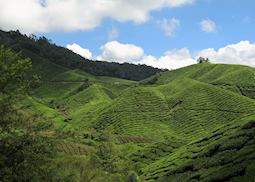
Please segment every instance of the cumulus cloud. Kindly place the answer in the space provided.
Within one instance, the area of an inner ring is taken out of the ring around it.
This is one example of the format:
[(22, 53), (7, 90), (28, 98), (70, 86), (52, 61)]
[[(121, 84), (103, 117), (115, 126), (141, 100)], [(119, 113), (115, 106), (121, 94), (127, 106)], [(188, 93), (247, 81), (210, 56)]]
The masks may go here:
[(7, 30), (18, 29), (26, 33), (30, 32), (34, 32), (38, 30), (42, 31), (46, 31), (47, 27), (48, 26), (44, 23), (46, 18), (44, 16), (45, 12), (43, 7), (42, 9), (42, 5), (38, 2), (40, 1), (32, 0), (1, 0), (0, 3), (0, 24), (1, 28)]
[(112, 41), (107, 43), (101, 47), (102, 53), (101, 55), (97, 57), (97, 60), (118, 62), (120, 63), (127, 62), (135, 64), (144, 64), (155, 67), (165, 69), (165, 68), (170, 69), (176, 69), (196, 63), (196, 60), (192, 58), (190, 52), (187, 48), (177, 49), (172, 50), (168, 51), (162, 56), (158, 58), (154, 56), (145, 54), (143, 49), (140, 47), (133, 44), (124, 44), (117, 41)]
[(158, 23), (160, 27), (165, 33), (165, 35), (170, 37), (174, 36), (175, 32), (180, 25), (180, 21), (179, 20), (175, 18), (170, 18), (172, 19), (165, 19), (158, 21)]
[(209, 19), (204, 19), (206, 20), (202, 20), (200, 23), (200, 27), (202, 31), (210, 33), (217, 32), (217, 27), (215, 22)]
[(123, 0), (52, 0), (0, 0), (0, 20), (1, 28), (6, 30), (15, 29), (19, 29), (23, 32), (28, 33), (38, 32), (61, 31), (87, 30), (92, 29), (100, 25), (101, 21), (105, 18), (111, 18), (121, 22), (128, 21), (132, 21), (136, 23), (141, 23), (147, 21), (150, 17), (150, 12), (156, 10), (167, 7), (174, 8), (190, 4), (195, 0), (129, 0), (131, 1)]
[(177, 49), (172, 50), (167, 52), (162, 56), (158, 58), (150, 55), (146, 56), (146, 54), (143, 58), (139, 63), (148, 65), (159, 68), (176, 69), (197, 63), (197, 59), (200, 57), (209, 58), (212, 63), (237, 64), (251, 66), (255, 67), (255, 44), (248, 41), (240, 41), (239, 43), (233, 44), (228, 45), (217, 50), (213, 48), (203, 49), (193, 56), (192, 56), (190, 52), (187, 48)]
[(139, 60), (144, 54), (144, 50), (142, 48), (132, 44), (123, 44), (117, 41), (111, 41), (107, 43), (100, 48), (102, 51), (102, 55), (98, 56), (97, 59), (98, 60), (102, 60), (120, 62), (120, 63), (127, 62), (135, 62)]
[(209, 59), (213, 61), (211, 62), (218, 63), (235, 64), (239, 64), (251, 66), (255, 66), (255, 44), (248, 41), (239, 41), (241, 42), (235, 44), (231, 44), (217, 50), (216, 50), (212, 48), (205, 49), (199, 52), (198, 55), (198, 56), (210, 58)]
[(112, 28), (108, 33), (108, 40), (111, 40), (109, 41), (117, 39), (119, 35), (119, 33), (117, 29), (116, 28)]
[(92, 58), (92, 54), (89, 49), (82, 48), (81, 46), (75, 43), (71, 44), (69, 44), (65, 47), (67, 48), (75, 53), (79, 54), (80, 55), (85, 58), (90, 59)]
[(180, 49), (175, 49), (167, 52), (162, 56), (158, 58), (155, 57), (150, 55), (148, 56), (144, 56), (142, 60), (138, 63), (143, 64), (144, 64), (155, 67), (165, 69), (163, 68), (170, 69), (176, 69), (190, 65), (194, 64), (197, 62), (192, 57), (189, 50), (187, 48), (184, 48)]
[(97, 57), (100, 60), (113, 61), (121, 63), (126, 62), (137, 64), (144, 64), (155, 67), (165, 69), (176, 69), (194, 64), (196, 64), (199, 57), (209, 58), (212, 63), (238, 64), (244, 65), (251, 66), (255, 67), (255, 44), (248, 41), (241, 41), (235, 44), (231, 44), (216, 50), (212, 48), (204, 49), (200, 51), (195, 54), (192, 54), (189, 49), (185, 48), (169, 50), (159, 57), (156, 57), (152, 55), (146, 55), (141, 47), (131, 44), (123, 44), (116, 41), (112, 41), (107, 43), (101, 47), (102, 55)]

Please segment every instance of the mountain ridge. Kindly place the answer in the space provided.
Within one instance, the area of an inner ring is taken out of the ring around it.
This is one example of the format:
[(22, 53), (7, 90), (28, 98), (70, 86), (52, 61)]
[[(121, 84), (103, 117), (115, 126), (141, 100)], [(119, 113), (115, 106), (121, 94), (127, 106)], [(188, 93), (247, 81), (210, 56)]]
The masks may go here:
[(55, 45), (51, 41), (44, 37), (37, 37), (33, 35), (29, 37), (21, 34), (18, 30), (14, 31), (7, 32), (0, 30), (0, 44), (12, 49), (16, 52), (22, 51), (23, 56), (31, 58), (34, 65), (40, 59), (46, 60), (56, 64), (67, 68), (76, 69), (80, 69), (94, 75), (101, 76), (109, 76), (122, 78), (132, 80), (141, 80), (156, 73), (161, 72), (162, 70), (148, 66), (144, 65), (137, 65), (126, 63), (120, 64), (115, 62), (97, 61), (93, 61), (85, 58), (63, 47)]

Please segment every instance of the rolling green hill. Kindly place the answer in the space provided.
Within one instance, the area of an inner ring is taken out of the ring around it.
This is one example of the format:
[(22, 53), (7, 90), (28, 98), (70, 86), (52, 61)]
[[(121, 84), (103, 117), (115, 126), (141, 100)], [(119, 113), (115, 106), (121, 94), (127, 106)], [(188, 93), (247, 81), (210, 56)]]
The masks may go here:
[[(199, 64), (177, 70), (160, 73), (143, 81), (137, 82), (108, 77), (93, 76), (80, 70), (65, 70), (57, 72), (55, 76), (41, 83), (42, 85), (31, 95), (35, 102), (40, 102), (45, 108), (38, 104), (34, 104), (34, 108), (40, 107), (36, 110), (44, 113), (46, 117), (51, 118), (54, 114), (58, 130), (74, 131), (80, 138), (83, 132), (93, 135), (92, 132), (111, 131), (113, 144), (122, 151), (128, 149), (126, 162), (131, 162), (142, 181), (241, 181), (251, 181), (255, 178), (254, 174), (255, 166), (255, 137), (255, 102), (254, 98), (255, 92), (254, 86), (255, 82), (255, 68), (233, 65)], [(91, 139), (96, 143), (101, 143), (95, 139)], [(78, 139), (78, 144), (85, 139)]]
[(45, 121), (53, 122), (53, 127), (38, 134), (52, 139), (55, 143), (56, 152), (53, 161), (57, 168), (54, 181), (175, 181), (254, 181), (255, 175), (255, 69), (247, 66), (203, 63), (172, 71), (161, 72), (140, 81), (133, 81), (115, 77), (103, 76), (84, 71), (84, 68), (70, 67), (49, 60), (32, 50), (25, 50), (27, 55), (33, 57), (33, 69), (26, 78), (31, 78), (32, 73), (41, 76), (41, 81), (35, 88), (31, 88), (28, 96), (24, 97), (18, 104), (25, 115), (33, 116)]

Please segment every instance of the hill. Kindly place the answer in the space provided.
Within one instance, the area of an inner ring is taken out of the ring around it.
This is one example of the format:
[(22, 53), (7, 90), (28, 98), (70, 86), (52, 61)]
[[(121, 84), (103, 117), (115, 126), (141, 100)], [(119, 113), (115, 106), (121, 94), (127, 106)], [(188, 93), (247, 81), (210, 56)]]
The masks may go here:
[[(43, 62), (50, 62), (66, 68), (73, 69), (80, 69), (84, 71), (93, 75), (102, 76), (108, 76), (115, 77), (132, 80), (140, 80), (144, 79), (163, 70), (160, 70), (149, 66), (143, 65), (137, 65), (125, 63), (121, 64), (112, 62), (112, 63), (104, 61), (94, 61), (86, 59), (75, 53), (65, 48), (56, 45), (52, 43), (44, 37), (37, 38), (36, 36), (32, 35), (30, 37), (23, 35), (18, 31), (14, 31), (6, 32), (0, 30), (0, 44), (12, 49), (16, 52), (22, 52), (23, 56), (31, 58), (34, 65), (40, 64)], [(48, 71), (54, 72), (56, 70), (51, 70), (49, 66)]]
[[(34, 97), (49, 107), (59, 111), (67, 120), (60, 122), (62, 126), (68, 125), (69, 130), (82, 132), (87, 131), (110, 131), (116, 139), (114, 143), (120, 148), (133, 147), (129, 152), (127, 161), (138, 167), (137, 172), (142, 180), (173, 181), (177, 180), (186, 181), (232, 181), (249, 180), (255, 178), (253, 173), (255, 160), (254, 151), (254, 138), (255, 130), (254, 126), (255, 114), (254, 88), (255, 74), (254, 69), (245, 66), (231, 65), (199, 64), (177, 70), (162, 73), (140, 82), (135, 82), (106, 77), (96, 77), (78, 70), (69, 70), (56, 76), (50, 81), (45, 83), (34, 92)], [(149, 81), (156, 78), (153, 84)]]
[(39, 134), (48, 137), (55, 141), (57, 150), (53, 160), (57, 167), (56, 180), (83, 181), (126, 181), (130, 180), (137, 181), (251, 181), (255, 179), (255, 152), (255, 69), (250, 67), (235, 65), (211, 64), (207, 63), (199, 64), (172, 71), (161, 72), (140, 81), (133, 81), (120, 78), (92, 74), (81, 69), (62, 65), (41, 56), (33, 51), (23, 50), (32, 57), (37, 57), (32, 73), (40, 75), (42, 79), (38, 87), (31, 89), (28, 96), (18, 103), (22, 106), (22, 111), (28, 115), (34, 115), (45, 121), (53, 121), (53, 127)]

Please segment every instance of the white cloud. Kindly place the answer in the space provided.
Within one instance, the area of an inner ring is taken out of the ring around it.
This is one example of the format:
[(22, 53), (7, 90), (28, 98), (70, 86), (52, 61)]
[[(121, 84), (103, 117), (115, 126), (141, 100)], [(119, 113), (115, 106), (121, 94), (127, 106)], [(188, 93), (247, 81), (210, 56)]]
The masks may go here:
[(213, 49), (214, 48), (205, 49), (199, 52), (198, 55), (199, 56), (206, 57), (213, 61), (212, 62), (216, 63), (235, 64), (239, 64), (251, 66), (255, 66), (255, 44), (251, 43), (248, 41), (239, 41), (241, 42), (235, 44), (231, 44), (217, 50)]
[(150, 55), (148, 56), (144, 56), (142, 60), (138, 63), (143, 64), (159, 68), (176, 69), (190, 65), (194, 64), (196, 63), (196, 59), (195, 61), (190, 54), (190, 52), (187, 48), (184, 48), (180, 49), (175, 49), (167, 52), (162, 56), (158, 58), (155, 57)]
[(97, 60), (106, 61), (112, 61), (121, 63), (126, 62), (132, 63), (135, 64), (144, 64), (155, 67), (165, 69), (163, 68), (172, 69), (176, 69), (196, 63), (196, 60), (192, 58), (190, 52), (187, 48), (177, 49), (172, 50), (168, 51), (162, 56), (158, 58), (151, 55), (148, 55), (144, 54), (144, 50), (140, 47), (137, 46), (133, 44), (124, 44), (120, 43), (117, 41), (111, 41), (102, 46), (101, 45), (102, 54), (99, 56), (97, 56)]
[(90, 50), (83, 48), (79, 45), (75, 43), (71, 44), (69, 44), (65, 47), (72, 51), (80, 55), (85, 58), (90, 59), (92, 58), (92, 52), (91, 54)]
[(108, 33), (108, 40), (111, 40), (109, 41), (117, 39), (119, 35), (119, 33), (117, 29), (116, 28), (112, 28)]
[(215, 22), (209, 19), (204, 19), (206, 20), (202, 20), (200, 23), (200, 27), (202, 31), (210, 33), (217, 32), (217, 26)]
[(43, 22), (45, 21), (45, 17), (44, 16), (45, 12), (41, 5), (39, 1), (33, 0), (1, 0), (0, 3), (0, 28), (5, 30), (9, 30), (13, 29), (16, 30), (18, 29), (25, 33), (34, 32), (38, 30), (42, 31), (46, 31), (47, 27), (47, 25)]
[(174, 8), (190, 4), (196, 0), (128, 0), (75, 0), (5, 0), (0, 0), (0, 27), (6, 30), (15, 29), (20, 29), (20, 31), (27, 33), (39, 32), (60, 31), (88, 30), (99, 26), (101, 22), (104, 18), (111, 18), (120, 22), (131, 21), (138, 23), (146, 22), (150, 17), (150, 12), (156, 10), (166, 7)]
[(165, 32), (166, 36), (172, 37), (173, 36), (174, 36), (176, 29), (180, 26), (180, 22), (179, 20), (175, 18), (170, 18), (172, 19), (165, 19), (158, 21), (158, 23), (161, 29)]
[(102, 55), (97, 57), (100, 60), (116, 61), (121, 63), (126, 62), (137, 64), (144, 64), (155, 67), (165, 69), (176, 69), (194, 64), (196, 64), (199, 56), (210, 59), (212, 63), (238, 64), (244, 65), (251, 66), (255, 67), (255, 44), (251, 43), (248, 41), (241, 41), (235, 44), (231, 44), (217, 50), (212, 48), (204, 49), (195, 54), (191, 54), (190, 50), (186, 48), (176, 49), (170, 50), (160, 57), (156, 57), (152, 55), (146, 55), (141, 47), (131, 44), (122, 44), (116, 41), (112, 41), (107, 43), (101, 47)]
[(102, 55), (97, 57), (97, 60), (102, 60), (120, 62), (120, 63), (127, 62), (135, 62), (139, 60), (144, 54), (144, 50), (142, 48), (132, 44), (124, 44), (120, 43), (117, 41), (111, 41), (100, 47), (102, 48), (100, 48), (102, 51)]

